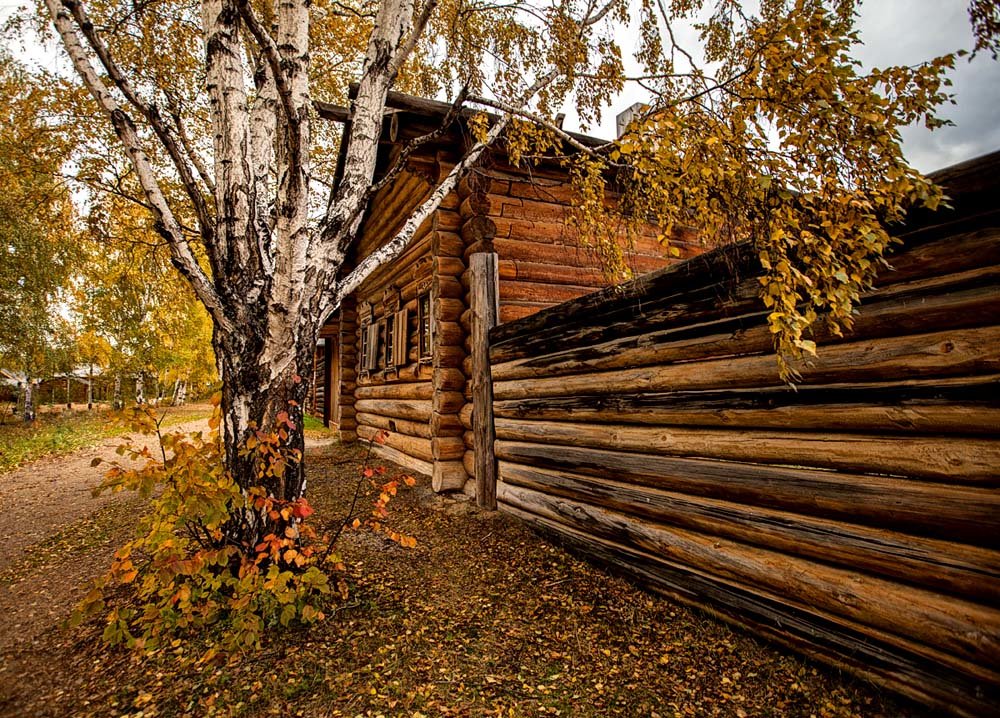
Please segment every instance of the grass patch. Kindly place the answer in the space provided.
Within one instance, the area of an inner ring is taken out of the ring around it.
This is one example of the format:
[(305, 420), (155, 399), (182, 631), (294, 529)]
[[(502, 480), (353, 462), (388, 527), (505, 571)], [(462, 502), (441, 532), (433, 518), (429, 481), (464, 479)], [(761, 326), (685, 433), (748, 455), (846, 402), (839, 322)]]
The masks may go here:
[(73, 412), (41, 414), (35, 422), (28, 424), (18, 421), (0, 425), (0, 472), (6, 472), (30, 461), (47, 456), (63, 454), (92, 445), (106, 438), (123, 433), (124, 428), (114, 422), (112, 412), (95, 410), (91, 412)]
[[(16, 418), (8, 418), (0, 427), (0, 473), (12, 470), (26, 463), (43, 457), (61, 455), (94, 445), (105, 439), (124, 434), (127, 430), (117, 419), (117, 413), (106, 409), (95, 409), (91, 411), (70, 411), (40, 413), (34, 423), (26, 424)], [(206, 418), (210, 415), (211, 407), (200, 404), (158, 410), (158, 416), (167, 411), (161, 427), (167, 428), (198, 419)]]
[(303, 428), (306, 436), (315, 439), (327, 438), (333, 436), (333, 431), (324, 425), (321, 419), (309, 415), (305, 415)]

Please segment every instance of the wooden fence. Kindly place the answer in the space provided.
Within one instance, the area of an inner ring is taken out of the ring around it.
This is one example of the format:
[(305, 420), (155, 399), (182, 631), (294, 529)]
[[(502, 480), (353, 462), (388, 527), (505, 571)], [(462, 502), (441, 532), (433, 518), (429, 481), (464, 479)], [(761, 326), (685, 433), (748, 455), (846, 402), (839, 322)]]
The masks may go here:
[(1000, 302), (999, 154), (938, 174), (954, 199), (956, 211), (915, 218), (900, 235), (906, 242), (863, 303), (852, 334), (844, 338), (820, 337), (819, 358), (802, 370), (802, 381), (794, 391), (780, 382), (759, 291), (755, 253), (741, 246), (715, 251), (611, 290), (598, 292), (493, 329), (489, 336), (494, 416), (495, 450), (499, 507), (659, 591), (831, 664), (859, 673), (919, 701), (963, 715), (978, 716), (1000, 712)]

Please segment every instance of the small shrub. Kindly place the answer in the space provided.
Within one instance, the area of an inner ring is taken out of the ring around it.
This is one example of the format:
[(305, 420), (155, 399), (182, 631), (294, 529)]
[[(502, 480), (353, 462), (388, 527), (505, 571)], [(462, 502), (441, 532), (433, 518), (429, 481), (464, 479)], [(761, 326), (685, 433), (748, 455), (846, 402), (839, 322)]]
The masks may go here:
[[(385, 468), (363, 467), (353, 503), (332, 537), (319, 537), (308, 520), (314, 512), (305, 497), (287, 502), (270, 496), (260, 485), (242, 490), (226, 471), (219, 432), (220, 411), (213, 412), (208, 433), (161, 433), (160, 424), (148, 408), (136, 407), (128, 412), (131, 431), (159, 438), (158, 456), (144, 445), (128, 440), (117, 452), (140, 466), (133, 468), (120, 461), (112, 462), (96, 492), (132, 490), (152, 499), (150, 512), (140, 520), (135, 538), (116, 551), (110, 569), (99, 578), (73, 614), (72, 626), (104, 613), (106, 620), (104, 640), (148, 652), (179, 639), (209, 632), (209, 647), (202, 661), (222, 652), (258, 648), (267, 630), (294, 624), (311, 624), (323, 619), (326, 596), (334, 591), (345, 600), (348, 593), (341, 560), (334, 548), (343, 528), (366, 526), (409, 548), (417, 541), (386, 526), (387, 505), (401, 485), (414, 485), (412, 476), (384, 481)], [(254, 431), (240, 451), (255, 458), (256, 474), (261, 481), (278, 477), (303, 459), (298, 451), (286, 447), (287, 426), (273, 432)], [(363, 481), (370, 483), (379, 495), (365, 521), (352, 518)], [(258, 536), (250, 545), (232, 537)]]

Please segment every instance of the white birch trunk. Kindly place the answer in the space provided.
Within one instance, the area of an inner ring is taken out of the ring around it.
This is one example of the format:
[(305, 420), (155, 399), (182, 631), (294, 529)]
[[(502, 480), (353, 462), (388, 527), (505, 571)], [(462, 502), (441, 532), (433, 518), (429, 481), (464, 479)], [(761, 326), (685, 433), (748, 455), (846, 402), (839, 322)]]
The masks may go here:
[(34, 400), (33, 385), (31, 379), (26, 379), (24, 391), (23, 419), (26, 423), (30, 423), (34, 421), (36, 417)]

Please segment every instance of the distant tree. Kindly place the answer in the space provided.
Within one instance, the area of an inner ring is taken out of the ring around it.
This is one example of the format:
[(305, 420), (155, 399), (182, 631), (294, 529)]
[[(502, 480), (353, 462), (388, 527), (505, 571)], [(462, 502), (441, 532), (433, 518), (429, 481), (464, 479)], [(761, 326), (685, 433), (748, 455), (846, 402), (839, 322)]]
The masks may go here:
[[(0, 223), (0, 364), (25, 375), (28, 388), (45, 373), (50, 363), (57, 304), (64, 292), (73, 269), (73, 211), (68, 189), (58, 178), (61, 165), (69, 153), (67, 139), (58, 126), (46, 123), (51, 97), (36, 78), (0, 48)], [(25, 420), (33, 419), (32, 402), (26, 402)]]
[[(191, 292), (189, 285), (171, 268), (169, 252), (152, 227), (149, 215), (134, 204), (111, 193), (95, 195), (77, 250), (85, 258), (77, 275), (74, 310), (87, 335), (99, 336), (107, 349), (106, 368), (117, 377), (125, 376), (135, 382), (137, 400), (148, 392), (159, 393), (161, 386), (182, 376), (204, 386), (216, 380), (215, 363), (211, 342), (211, 324), (204, 309)], [(153, 386), (144, 386), (145, 378), (152, 379)]]

